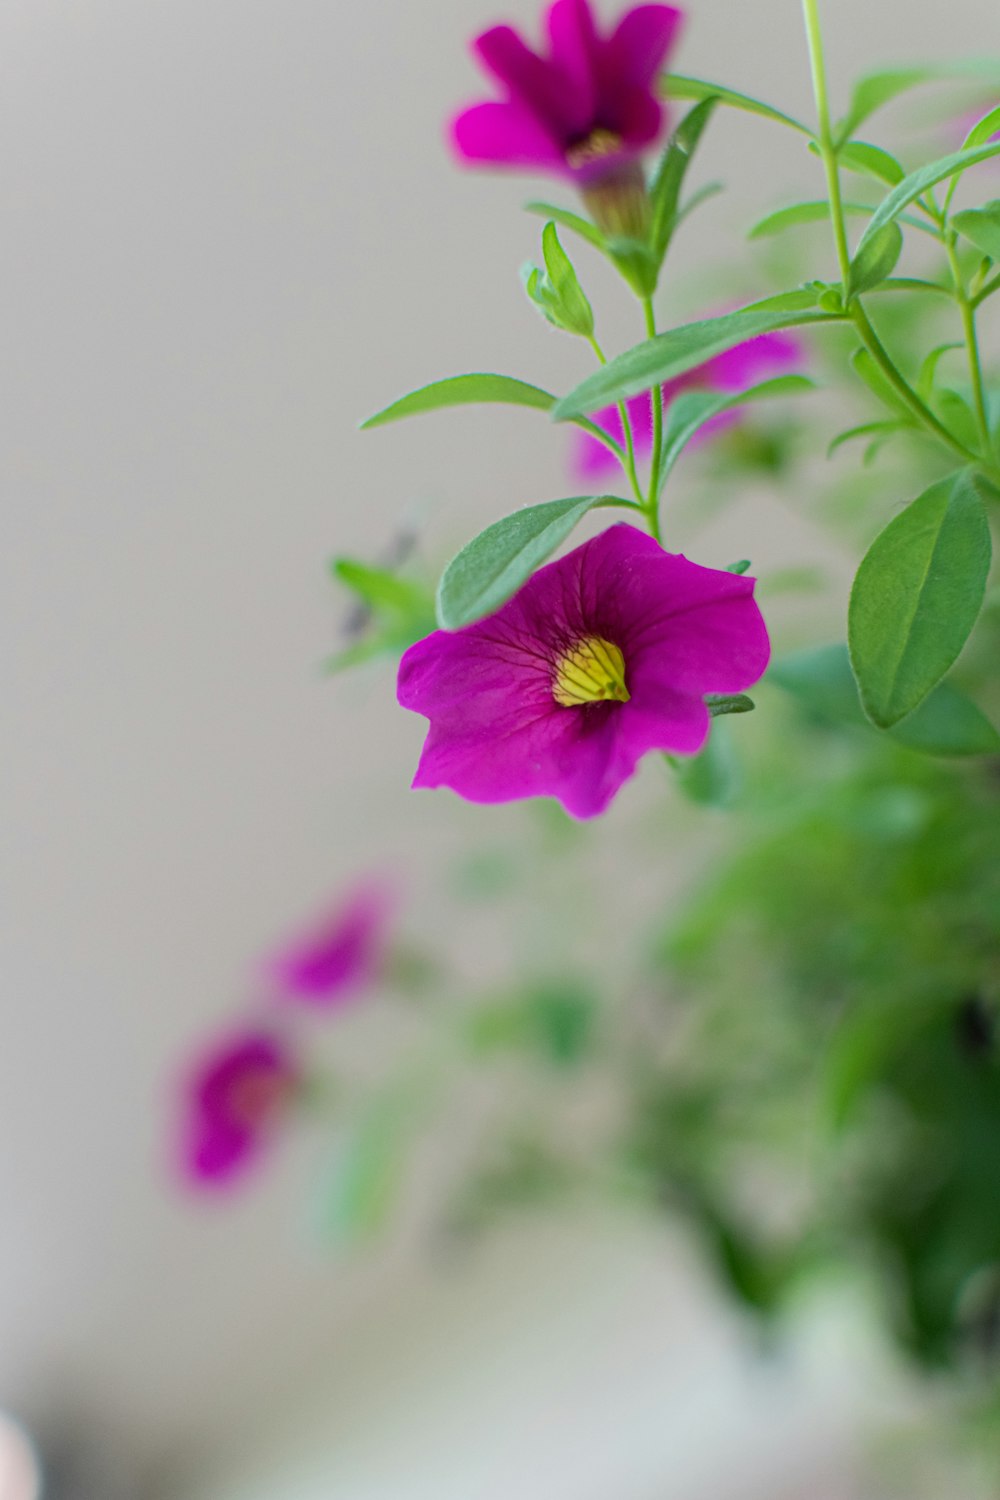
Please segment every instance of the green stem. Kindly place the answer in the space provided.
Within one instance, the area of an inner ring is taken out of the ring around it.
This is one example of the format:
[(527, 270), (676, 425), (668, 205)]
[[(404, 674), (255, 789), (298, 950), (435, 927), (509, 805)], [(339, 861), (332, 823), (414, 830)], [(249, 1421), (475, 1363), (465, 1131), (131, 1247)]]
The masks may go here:
[(1000, 289), (1000, 272), (986, 283), (985, 283), (972, 299), (972, 307), (976, 309), (989, 297), (995, 292)]
[[(626, 449), (624, 467), (637, 503), (645, 509), (646, 502), (639, 482), (636, 465), (634, 439), (631, 421), (625, 401), (616, 403), (622, 425)], [(595, 335), (590, 335), (588, 341), (596, 357), (601, 365), (605, 365), (608, 361)]]
[(977, 421), (984, 454), (992, 455), (993, 443), (985, 400), (982, 367), (975, 318), (975, 312), (967, 290), (956, 250), (956, 236), (954, 230), (946, 230), (943, 239), (951, 271), (965, 339)]
[[(818, 0), (802, 0), (803, 11), (818, 119), (818, 142), (826, 176), (832, 224), (843, 291), (846, 300), (851, 261), (839, 177), (838, 152), (832, 131), (818, 4)], [(894, 389), (919, 422), (967, 462), (977, 463), (982, 461), (944, 426), (908, 383), (879, 339), (859, 298), (853, 297), (847, 309), (864, 344)], [(922, 203), (925, 211), (931, 214), (932, 210)]]
[(863, 343), (901, 399), (921, 424), (963, 459), (964, 463), (980, 463), (980, 458), (963, 444), (949, 429), (945, 427), (907, 382), (882, 344), (859, 299), (855, 297), (849, 310)]
[(845, 297), (850, 266), (850, 257), (840, 184), (838, 159), (832, 131), (823, 47), (817, 0), (802, 0), (818, 123), (818, 142), (826, 176), (832, 224), (836, 245), (838, 261)]
[[(646, 501), (646, 509), (651, 532), (656, 540), (660, 540), (658, 481), (663, 441), (663, 399), (661, 386), (656, 385), (649, 394), (652, 402), (652, 446), (648, 497)], [(656, 334), (656, 321), (651, 295), (642, 298), (647, 338), (653, 338)]]

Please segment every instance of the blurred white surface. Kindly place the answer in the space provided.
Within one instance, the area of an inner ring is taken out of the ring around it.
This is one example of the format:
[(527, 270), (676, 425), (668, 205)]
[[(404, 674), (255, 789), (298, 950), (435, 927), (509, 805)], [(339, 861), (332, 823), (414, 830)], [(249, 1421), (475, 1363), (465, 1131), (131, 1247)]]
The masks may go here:
[[(331, 685), (317, 675), (336, 623), (323, 564), (335, 550), (373, 555), (415, 507), (429, 519), (428, 556), (437, 557), (501, 510), (563, 492), (563, 438), (527, 413), (469, 412), (360, 436), (356, 420), (430, 377), (487, 366), (563, 387), (578, 373), (575, 349), (546, 330), (523, 299), (516, 270), (537, 245), (538, 223), (517, 211), (528, 184), (455, 172), (441, 144), (442, 117), (480, 87), (463, 44), (499, 10), (534, 26), (534, 0), (478, 7), (467, 0), (279, 0), (7, 0), (0, 15), (0, 155), (5, 229), (0, 244), (0, 470), (5, 520), (0, 579), (5, 735), (0, 876), (0, 937), (6, 998), (0, 1065), (0, 1399), (40, 1420), (76, 1412), (107, 1442), (144, 1463), (213, 1446), (321, 1364), (351, 1375), (340, 1332), (409, 1266), (409, 1248), (388, 1247), (369, 1265), (337, 1267), (303, 1242), (300, 1211), (310, 1169), (296, 1159), (235, 1207), (195, 1214), (167, 1188), (161, 1160), (170, 1078), (190, 1039), (228, 1014), (254, 956), (311, 912), (356, 869), (391, 864), (412, 879), (415, 918), (431, 932), (449, 927), (427, 875), (450, 840), (477, 826), (468, 811), (406, 790), (422, 727), (394, 708), (389, 676)], [(795, 0), (702, 0), (692, 7), (680, 63), (806, 113), (808, 84)], [(760, 121), (720, 118), (703, 167), (731, 190), (707, 208), (681, 266), (694, 267), (725, 226), (819, 178), (807, 153)], [(864, 43), (875, 60), (959, 50), (983, 18), (982, 0), (838, 2), (826, 8), (835, 89), (841, 89)], [(795, 527), (761, 515), (752, 552), (760, 566), (794, 559)], [(610, 289), (609, 346), (635, 337), (634, 315)]]
[(37, 1500), (39, 1492), (39, 1473), (34, 1453), (23, 1431), (0, 1411), (0, 1500)]

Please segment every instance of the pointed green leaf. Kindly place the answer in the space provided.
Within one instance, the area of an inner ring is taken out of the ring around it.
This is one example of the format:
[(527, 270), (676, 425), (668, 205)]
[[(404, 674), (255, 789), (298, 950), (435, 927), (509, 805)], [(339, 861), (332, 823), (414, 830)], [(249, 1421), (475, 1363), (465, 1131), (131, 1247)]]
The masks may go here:
[(947, 178), (955, 177), (970, 167), (1000, 154), (1000, 141), (950, 154), (924, 166), (905, 177), (881, 203), (866, 228), (855, 254), (857, 260), (868, 241), (873, 240), (886, 225), (892, 222), (912, 203), (931, 187)]
[(543, 230), (543, 254), (548, 275), (560, 303), (564, 320), (563, 326), (583, 337), (592, 337), (594, 326), (592, 308), (582, 288), (572, 263), (560, 244), (555, 224), (550, 221)]
[(934, 389), (938, 363), (944, 354), (951, 351), (964, 349), (965, 345), (960, 343), (953, 342), (940, 345), (931, 350), (922, 363), (916, 387), (918, 395), (925, 401), (929, 399)]
[(873, 178), (895, 186), (905, 178), (905, 170), (895, 157), (883, 149), (868, 142), (853, 140), (844, 143), (839, 150), (839, 161), (844, 168), (857, 174)]
[[(941, 682), (914, 711), (888, 731), (893, 739), (911, 748), (939, 756), (961, 757), (1000, 752), (1000, 735), (977, 706), (948, 681)], [(811, 713), (828, 722), (871, 728), (862, 710), (846, 644), (797, 651), (773, 663), (767, 679), (797, 698)]]
[(699, 103), (685, 117), (674, 132), (661, 158), (650, 187), (651, 224), (650, 233), (650, 244), (657, 266), (661, 265), (678, 218), (679, 199), (685, 175), (701, 136), (715, 107), (716, 99), (710, 96)]
[(754, 711), (756, 706), (753, 700), (743, 693), (733, 695), (707, 695), (705, 699), (706, 706), (712, 718), (733, 714), (739, 714)]
[(750, 559), (740, 559), (726, 566), (725, 571), (739, 575), (743, 575), (747, 573), (752, 565)]
[[(749, 231), (747, 237), (753, 239), (768, 237), (799, 225), (830, 221), (830, 207), (825, 199), (798, 203), (770, 213), (754, 225)], [(875, 205), (865, 205), (846, 201), (842, 206), (846, 215), (869, 216), (875, 211)]]
[(875, 236), (863, 240), (851, 264), (847, 287), (848, 299), (877, 287), (888, 278), (898, 262), (903, 246), (903, 234), (897, 222), (887, 223)]
[(629, 502), (606, 496), (586, 496), (555, 500), (524, 508), (494, 523), (468, 543), (446, 567), (439, 585), (437, 600), (438, 620), (443, 629), (456, 630), (492, 613), (511, 597), (592, 508), (610, 504), (635, 509)]
[(893, 727), (890, 732), (895, 739), (911, 748), (930, 754), (947, 757), (963, 757), (1000, 752), (1000, 735), (976, 704), (946, 681), (940, 683), (912, 713)]
[(861, 78), (855, 86), (847, 115), (835, 131), (837, 142), (842, 142), (867, 118), (897, 97), (915, 87), (930, 83), (963, 78), (985, 78), (995, 85), (1000, 84), (1000, 59), (982, 55), (976, 57), (944, 63), (879, 71)]
[(806, 393), (815, 389), (815, 382), (803, 375), (785, 375), (766, 380), (743, 391), (720, 394), (709, 390), (682, 392), (669, 405), (657, 485), (661, 488), (686, 445), (704, 425), (724, 412), (765, 399)]
[(907, 425), (915, 425), (908, 407), (885, 376), (877, 363), (866, 348), (858, 348), (851, 357), (851, 363), (856, 373), (883, 404), (906, 421)]
[(661, 79), (663, 91), (668, 98), (676, 100), (704, 100), (714, 96), (721, 104), (786, 125), (806, 135), (812, 135), (812, 131), (804, 124), (785, 113), (761, 101), (734, 90), (688, 76), (670, 72)]
[(849, 647), (863, 706), (870, 719), (882, 729), (894, 725), (918, 705), (952, 665), (969, 636), (982, 604), (991, 557), (990, 531), (980, 496), (978, 477), (966, 470), (931, 486), (890, 522), (873, 543), (861, 564), (852, 588), (849, 611)]
[(519, 405), (544, 410), (552, 408), (556, 399), (553, 395), (535, 386), (514, 378), (491, 373), (475, 373), (447, 378), (422, 387), (401, 398), (362, 423), (362, 430), (367, 430), (405, 417), (466, 404), (494, 403)]
[(994, 107), (976, 123), (968, 133), (963, 143), (963, 149), (971, 148), (987, 143), (1000, 129), (1000, 107)]
[(548, 203), (540, 201), (530, 201), (525, 206), (526, 211), (540, 215), (577, 234), (603, 253), (607, 251), (605, 237), (597, 227), (588, 220), (577, 214)]
[(940, 70), (933, 67), (922, 66), (909, 68), (878, 71), (860, 79), (854, 87), (847, 115), (835, 131), (838, 142), (846, 140), (861, 123), (881, 108), (903, 93), (917, 86), (937, 80), (942, 76)]
[(693, 193), (679, 208), (674, 223), (675, 230), (704, 202), (724, 191), (724, 184), (718, 181), (712, 181), (704, 185)]
[(852, 427), (838, 434), (830, 443), (827, 450), (828, 460), (842, 445), (854, 440), (864, 438), (887, 438), (902, 430), (907, 424), (883, 421), (866, 423)]
[(739, 311), (677, 328), (639, 344), (613, 360), (585, 380), (554, 406), (553, 415), (556, 420), (569, 420), (598, 410), (610, 403), (625, 399), (697, 367), (716, 355), (757, 336), (781, 329), (843, 320), (837, 315), (807, 310), (766, 309), (753, 305)]
[(705, 806), (726, 807), (733, 801), (739, 789), (740, 777), (740, 765), (728, 722), (713, 721), (708, 740), (702, 750), (694, 757), (666, 757), (685, 796), (694, 803)]
[(345, 557), (333, 559), (330, 566), (335, 577), (374, 610), (407, 614), (424, 609), (427, 603), (427, 591), (417, 582), (402, 578), (392, 572)]
[(977, 421), (970, 404), (958, 391), (944, 387), (935, 392), (933, 406), (936, 413), (952, 433), (968, 448), (974, 451), (979, 444), (979, 430)]
[(951, 223), (965, 238), (991, 260), (1000, 262), (1000, 201), (992, 201), (982, 208), (962, 211), (952, 216)]

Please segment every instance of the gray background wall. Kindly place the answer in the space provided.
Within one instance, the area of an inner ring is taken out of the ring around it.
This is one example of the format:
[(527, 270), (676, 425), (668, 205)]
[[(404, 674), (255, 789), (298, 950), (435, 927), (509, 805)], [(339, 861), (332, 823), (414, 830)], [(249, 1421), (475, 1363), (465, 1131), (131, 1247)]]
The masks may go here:
[[(323, 564), (334, 550), (374, 554), (408, 515), (425, 517), (433, 557), (503, 509), (564, 492), (562, 437), (524, 414), (468, 413), (363, 437), (355, 421), (399, 392), (439, 374), (487, 366), (564, 387), (580, 370), (575, 349), (546, 331), (522, 299), (516, 268), (537, 246), (537, 224), (517, 211), (528, 184), (456, 172), (441, 145), (442, 116), (480, 88), (463, 40), (496, 16), (468, 0), (280, 0), (7, 0), (0, 14), (0, 480), (5, 520), (0, 565), (4, 735), (2, 881), (5, 1014), (0, 1062), (0, 1398), (34, 1415), (83, 1414), (125, 1450), (149, 1454), (208, 1443), (337, 1349), (339, 1332), (398, 1270), (403, 1250), (334, 1271), (301, 1232), (304, 1159), (223, 1214), (195, 1215), (167, 1189), (161, 1158), (169, 1074), (190, 1036), (227, 1013), (250, 960), (361, 865), (395, 864), (413, 877), (415, 917), (432, 929), (448, 921), (422, 876), (448, 842), (479, 826), (439, 799), (410, 797), (405, 786), (422, 731), (393, 707), (389, 677), (325, 685), (316, 673), (336, 624)], [(695, 0), (678, 63), (807, 114), (811, 106), (795, 0)], [(873, 62), (973, 51), (984, 24), (1000, 53), (1000, 28), (983, 0), (832, 1), (825, 6), (835, 95), (866, 51)], [(718, 122), (704, 170), (728, 183), (680, 259), (690, 271), (722, 232), (819, 177), (799, 144), (764, 124), (733, 115)], [(754, 556), (764, 566), (790, 543), (764, 507)], [(605, 283), (614, 311), (609, 344), (636, 337), (632, 312)], [(504, 12), (533, 26), (534, 4), (511, 0)]]

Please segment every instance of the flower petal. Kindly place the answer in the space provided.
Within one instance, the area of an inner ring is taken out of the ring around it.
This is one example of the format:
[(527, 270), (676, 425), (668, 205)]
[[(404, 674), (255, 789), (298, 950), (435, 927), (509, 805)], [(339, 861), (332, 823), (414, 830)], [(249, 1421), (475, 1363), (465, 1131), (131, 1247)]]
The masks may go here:
[(508, 26), (497, 26), (480, 35), (473, 44), (483, 64), (507, 89), (510, 100), (519, 104), (536, 118), (551, 135), (562, 142), (572, 134), (584, 109), (574, 82), (563, 70), (535, 54), (524, 42), (514, 29)]
[(607, 55), (616, 75), (622, 82), (645, 89), (655, 80), (669, 51), (677, 41), (684, 17), (681, 11), (673, 7), (655, 4), (637, 6), (625, 14), (606, 45)]
[(460, 159), (503, 166), (537, 168), (542, 170), (563, 169), (565, 164), (561, 152), (544, 125), (519, 102), (488, 102), (471, 106), (458, 114), (452, 122), (451, 137), (454, 148)]
[(572, 112), (568, 119), (570, 135), (585, 136), (597, 124), (603, 123), (599, 118), (598, 76), (601, 44), (587, 0), (555, 0), (548, 13), (547, 26), (552, 64), (567, 81), (573, 102)]

